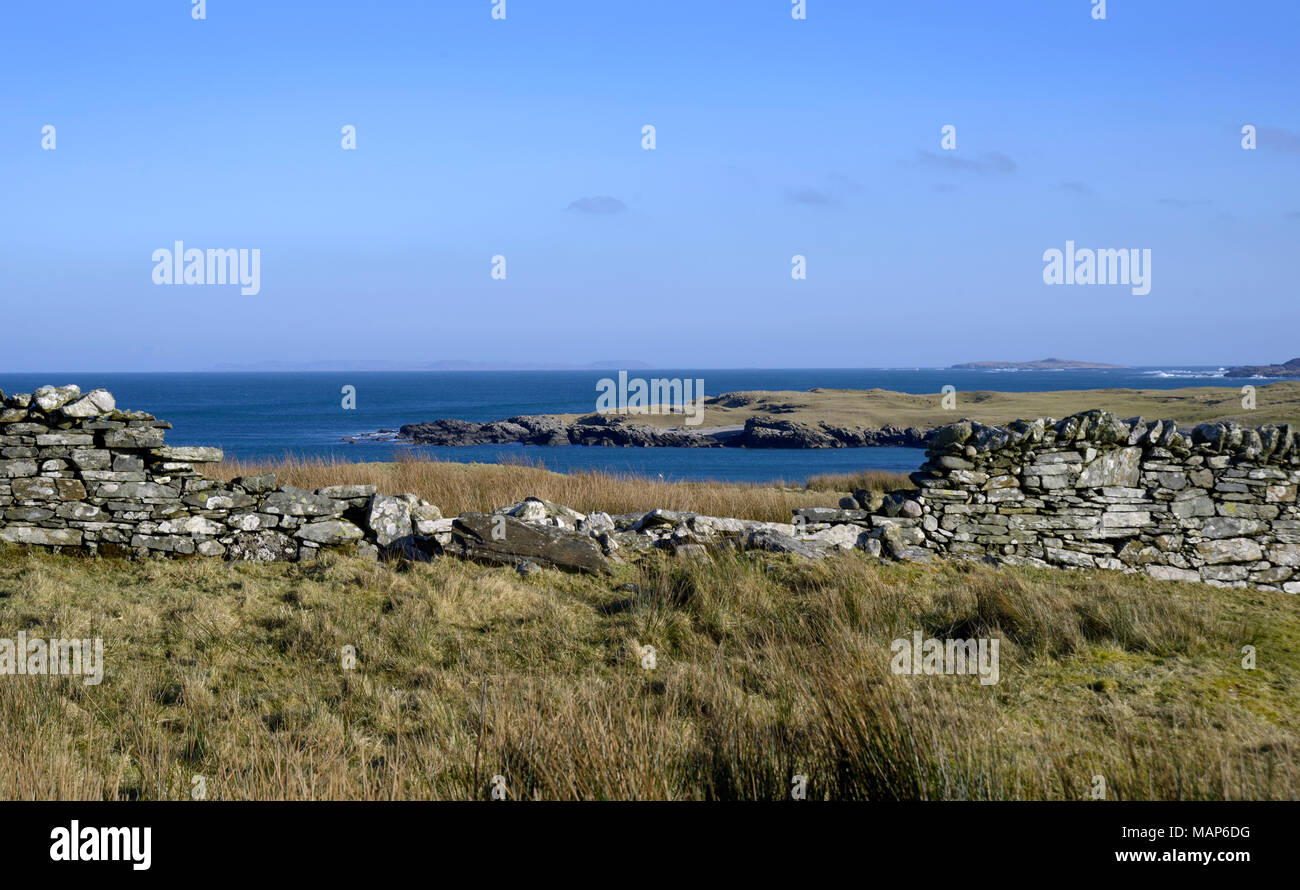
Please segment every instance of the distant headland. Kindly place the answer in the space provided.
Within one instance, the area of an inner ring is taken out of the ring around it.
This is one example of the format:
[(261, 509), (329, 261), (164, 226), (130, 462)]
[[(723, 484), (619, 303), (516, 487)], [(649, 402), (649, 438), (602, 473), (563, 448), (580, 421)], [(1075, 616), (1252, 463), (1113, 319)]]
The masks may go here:
[(1053, 358), (1047, 358), (1039, 360), (1019, 362), (983, 361), (964, 363), (950, 366), (950, 370), (1071, 370), (1128, 369), (1128, 366)]
[(1281, 378), (1300, 377), (1300, 358), (1295, 358), (1279, 365), (1247, 366), (1238, 366), (1229, 368), (1225, 373), (1225, 377), (1262, 377)]

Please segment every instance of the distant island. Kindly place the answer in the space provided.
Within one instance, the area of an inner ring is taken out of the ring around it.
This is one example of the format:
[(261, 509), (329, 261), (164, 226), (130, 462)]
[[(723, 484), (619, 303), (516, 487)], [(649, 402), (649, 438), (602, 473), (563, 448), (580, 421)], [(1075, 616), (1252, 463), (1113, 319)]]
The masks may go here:
[(307, 372), (330, 371), (506, 371), (649, 369), (651, 365), (643, 361), (623, 360), (605, 360), (582, 364), (560, 363), (483, 361), (448, 360), (430, 361), (354, 360), (291, 361), (270, 360), (244, 364), (220, 362), (209, 370), (217, 372)]
[(1238, 366), (1229, 368), (1225, 373), (1225, 377), (1268, 377), (1281, 378), (1300, 377), (1300, 358), (1294, 358), (1280, 365), (1246, 366)]
[(984, 361), (964, 363), (951, 366), (949, 370), (977, 370), (981, 369), (1002, 370), (1041, 370), (1128, 369), (1128, 366), (1051, 358), (1046, 358), (1041, 360), (1021, 362)]

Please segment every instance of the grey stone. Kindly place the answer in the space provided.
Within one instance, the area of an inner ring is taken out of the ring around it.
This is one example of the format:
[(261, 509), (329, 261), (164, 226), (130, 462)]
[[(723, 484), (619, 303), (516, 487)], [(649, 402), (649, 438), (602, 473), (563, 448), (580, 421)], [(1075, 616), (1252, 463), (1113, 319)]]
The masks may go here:
[(250, 494), (258, 494), (271, 491), (276, 487), (276, 478), (274, 472), (247, 477), (237, 477), (232, 480), (231, 484)]
[(375, 494), (371, 498), (367, 509), (366, 524), (373, 534), (376, 542), (379, 546), (384, 547), (413, 534), (413, 530), (410, 504), (402, 498)]
[(0, 527), (0, 540), (12, 543), (51, 546), (81, 546), (83, 534), (80, 529), (47, 528), (21, 526)]
[(48, 414), (62, 407), (80, 396), (80, 388), (75, 385), (66, 385), (64, 386), (43, 386), (35, 390), (32, 395), (32, 399), (40, 410)]
[(326, 546), (340, 546), (361, 541), (365, 537), (360, 528), (351, 523), (344, 520), (329, 520), (318, 522), (310, 523), (301, 527), (295, 531), (294, 537)]
[(552, 526), (527, 524), (512, 516), (469, 513), (453, 520), (453, 546), (458, 553), (467, 558), (500, 564), (513, 565), (524, 559), (570, 571), (604, 573), (609, 571), (608, 562), (598, 543), (588, 535)]
[(227, 560), (260, 562), (297, 561), (299, 554), (299, 544), (284, 533), (273, 531), (259, 531), (235, 535), (232, 543), (228, 546), (226, 556)]
[(260, 512), (276, 515), (299, 517), (331, 516), (343, 513), (346, 505), (331, 498), (315, 494), (309, 491), (290, 486), (284, 486), (280, 489), (271, 492), (265, 496), (260, 505)]
[(116, 406), (115, 400), (109, 392), (103, 389), (94, 389), (81, 399), (63, 406), (61, 412), (65, 417), (74, 418), (87, 418), (98, 417), (112, 412)]
[(1228, 563), (1253, 562), (1262, 559), (1263, 552), (1259, 544), (1249, 538), (1235, 538), (1222, 540), (1204, 541), (1197, 544), (1195, 548), (1208, 565)]
[(1125, 487), (1133, 487), (1139, 484), (1142, 449), (1137, 447), (1126, 447), (1110, 452), (1103, 453), (1085, 466), (1076, 483), (1078, 488), (1098, 488), (1110, 486)]
[[(376, 494), (377, 490), (375, 486), (366, 484), (352, 484), (331, 486), (315, 489), (315, 494), (337, 500), (352, 500), (367, 499)], [(274, 487), (273, 475), (270, 487)]]
[(224, 455), (222, 449), (218, 448), (194, 446), (163, 446), (153, 449), (151, 453), (164, 461), (202, 463), (222, 461)]
[(745, 543), (747, 549), (796, 555), (805, 558), (821, 558), (826, 555), (825, 550), (818, 546), (801, 541), (793, 537), (771, 529), (760, 528), (749, 531)]
[(164, 430), (153, 428), (137, 428), (118, 429), (104, 432), (104, 446), (108, 448), (150, 449), (162, 446), (164, 439)]

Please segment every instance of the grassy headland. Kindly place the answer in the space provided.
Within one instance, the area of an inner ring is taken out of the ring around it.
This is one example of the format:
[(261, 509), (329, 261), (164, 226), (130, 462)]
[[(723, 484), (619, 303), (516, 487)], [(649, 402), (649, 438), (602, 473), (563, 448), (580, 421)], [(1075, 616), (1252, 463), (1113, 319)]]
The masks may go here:
[[(734, 392), (706, 399), (702, 426), (707, 427), (739, 426), (752, 416), (815, 424), (822, 422), (832, 426), (878, 428), (885, 426), (933, 428), (965, 417), (994, 425), (1021, 418), (1062, 417), (1085, 410), (1098, 409), (1113, 412), (1122, 417), (1140, 416), (1150, 419), (1173, 419), (1183, 426), (1230, 418), (1250, 427), (1267, 423), (1300, 422), (1300, 382), (1285, 381), (1256, 387), (1256, 409), (1243, 408), (1240, 387), (1206, 387), (1171, 389), (1105, 389), (1015, 393), (986, 391), (957, 392), (955, 409), (943, 409), (939, 393), (918, 395), (881, 390), (835, 390)], [(681, 427), (681, 414), (634, 415), (635, 423), (661, 427)], [(589, 415), (569, 414), (560, 416), (569, 423)]]

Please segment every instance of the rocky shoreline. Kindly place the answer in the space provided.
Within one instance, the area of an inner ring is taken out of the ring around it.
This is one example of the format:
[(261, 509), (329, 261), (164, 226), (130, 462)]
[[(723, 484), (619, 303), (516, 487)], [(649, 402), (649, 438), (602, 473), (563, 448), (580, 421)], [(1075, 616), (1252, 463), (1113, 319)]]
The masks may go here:
[(481, 422), (447, 419), (401, 426), (395, 439), (421, 445), (456, 446), (495, 444), (517, 444), (547, 446), (573, 445), (619, 447), (721, 447), (805, 449), (888, 446), (926, 448), (935, 430), (930, 428), (885, 426), (881, 428), (845, 427), (766, 418), (748, 418), (743, 426), (716, 427), (694, 430), (684, 427), (665, 428), (635, 423), (625, 416), (588, 415), (569, 423), (559, 415), (522, 415), (498, 421)]
[(1228, 369), (1225, 373), (1225, 377), (1234, 378), (1248, 378), (1252, 377), (1269, 378), (1291, 378), (1300, 377), (1300, 358), (1295, 358), (1282, 364), (1257, 366), (1235, 366)]

